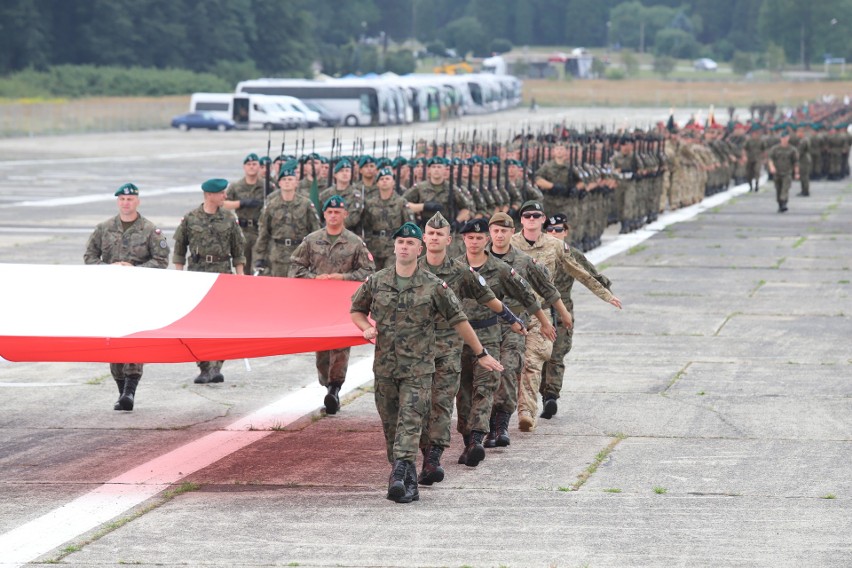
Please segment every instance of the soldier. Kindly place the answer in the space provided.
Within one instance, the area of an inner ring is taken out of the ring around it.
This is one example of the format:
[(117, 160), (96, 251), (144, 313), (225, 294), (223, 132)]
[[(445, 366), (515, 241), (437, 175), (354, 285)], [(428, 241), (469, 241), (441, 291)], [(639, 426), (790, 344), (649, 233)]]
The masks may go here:
[[(457, 429), (463, 436), (465, 447), (457, 462), (474, 468), (485, 458), (484, 439), (490, 427), (490, 417), (492, 413), (494, 395), (500, 385), (501, 379), (500, 375), (475, 366), (475, 353), (464, 347), (462, 357), (460, 386), (457, 398)], [(538, 313), (541, 307), (527, 282), (510, 266), (487, 252), (489, 234), (488, 221), (480, 218), (466, 222), (460, 231), (463, 236), (466, 253), (457, 259), (477, 272), (491, 288), (498, 299), (510, 298), (512, 302), (520, 305), (529, 313)], [(502, 335), (498, 318), (488, 309), (471, 300), (463, 300), (463, 308), (483, 345), (495, 353), (499, 352)]]
[(363, 225), (366, 244), (373, 255), (377, 270), (393, 265), (393, 240), (388, 238), (395, 230), (406, 222), (413, 221), (413, 216), (407, 207), (404, 199), (394, 191), (394, 172), (389, 168), (383, 168), (378, 172), (377, 185), (378, 191), (368, 195), (365, 204), (363, 216)]
[[(522, 231), (512, 236), (511, 244), (539, 261), (556, 277), (560, 271), (566, 271), (599, 297), (620, 309), (621, 302), (572, 259), (569, 253), (570, 249), (567, 245), (542, 232), (542, 227), (545, 220), (542, 203), (529, 201), (521, 207)], [(542, 368), (552, 353), (552, 340), (534, 330), (530, 325), (525, 354), (525, 364), (519, 386), (518, 403), (519, 428), (523, 431), (532, 431), (535, 427)]]
[(355, 184), (357, 190), (361, 192), (362, 199), (366, 199), (366, 197), (377, 193), (377, 181), (378, 167), (377, 160), (373, 157), (369, 155), (364, 155), (358, 160), (358, 164), (360, 176), (360, 181)]
[[(225, 212), (223, 205), (226, 200), (227, 180), (217, 178), (205, 181), (201, 186), (204, 198), (202, 205), (186, 214), (181, 220), (174, 235), (175, 245), (172, 261), (176, 270), (182, 271), (186, 264), (189, 271), (215, 273), (229, 273), (244, 274), (246, 240), (233, 214)], [(220, 383), (225, 380), (221, 370), (224, 361), (199, 361), (200, 374), (194, 380), (195, 384)]]
[(357, 234), (362, 238), (364, 236), (361, 224), (364, 206), (363, 195), (359, 188), (351, 184), (352, 176), (352, 163), (347, 159), (341, 159), (335, 164), (333, 172), (334, 180), (333, 184), (319, 194), (319, 203), (324, 203), (331, 197), (337, 194), (347, 205), (347, 214), (345, 220), (345, 228)]
[(252, 267), (252, 250), (257, 239), (260, 216), (265, 198), (265, 173), (261, 176), (260, 158), (254, 153), (250, 153), (244, 158), (243, 167), (245, 176), (241, 179), (229, 184), (223, 208), (227, 210), (236, 210), (239, 225), (242, 229), (246, 241), (245, 254), (247, 265)]
[(801, 130), (800, 137), (797, 131), (797, 136), (798, 140), (797, 149), (799, 153), (799, 169), (800, 189), (799, 196), (810, 197), (810, 175), (812, 168), (811, 151), (812, 137), (809, 123), (806, 123), (797, 125), (797, 130)]
[[(449, 323), (439, 318), (435, 325), (436, 348), (435, 371), (432, 378), (431, 397), (431, 408), (424, 417), (421, 439), (421, 449), (424, 455), (423, 469), (418, 479), (421, 484), (430, 485), (444, 480), (444, 471), (440, 463), (441, 456), (450, 443), (452, 410), (460, 385), (461, 360), (463, 344)], [(427, 253), (419, 259), (419, 266), (443, 280), (459, 299), (470, 299), (488, 307), (504, 321), (511, 334), (522, 338), (525, 333), (523, 324), (494, 294), (483, 278), (472, 269), (448, 257), (447, 251), (451, 241), (450, 224), (439, 212), (427, 222), (424, 240)]]
[[(556, 400), (559, 399), (564, 378), (565, 364), (564, 359), (572, 349), (573, 327), (560, 326), (553, 347), (550, 358), (543, 366), (540, 390), (543, 401), (543, 410), (540, 417), (549, 420), (558, 410)], [(547, 234), (566, 243), (570, 243), (570, 227), (564, 214), (558, 213), (548, 218), (543, 227)], [(554, 283), (560, 292), (562, 300), (570, 314), (571, 321), (574, 322), (573, 302), (571, 295), (574, 279), (567, 271), (558, 271)], [(601, 275), (582, 253), (571, 246), (570, 253), (574, 260), (608, 290), (611, 290), (611, 281), (606, 277)]]
[(572, 221), (578, 221), (578, 195), (575, 185), (578, 180), (569, 163), (568, 141), (559, 141), (552, 147), (552, 159), (543, 164), (535, 173), (535, 184), (542, 192), (544, 196), (542, 202), (546, 204), (547, 208), (552, 210), (565, 211)]
[(258, 238), (253, 251), (256, 270), (261, 271), (268, 269), (268, 275), (279, 277), (287, 277), (289, 272), (290, 257), (305, 236), (312, 232), (319, 230), (321, 226), (315, 206), (309, 199), (296, 193), (298, 183), (296, 176), (297, 161), (293, 160), (281, 165), (278, 183), (280, 191), (271, 196), (261, 215)]
[(787, 204), (789, 196), (789, 190), (793, 179), (798, 179), (799, 173), (799, 155), (797, 150), (789, 144), (790, 134), (786, 129), (781, 132), (780, 143), (771, 149), (768, 156), (769, 171), (773, 176), (776, 192), (776, 198), (779, 206), (778, 213), (785, 213), (788, 209)]
[[(166, 268), (168, 264), (169, 248), (165, 237), (159, 228), (139, 214), (137, 210), (140, 202), (138, 188), (132, 183), (125, 183), (113, 194), (117, 197), (118, 215), (99, 224), (88, 240), (84, 258), (85, 264), (109, 264), (123, 266), (135, 266), (155, 268)], [(119, 391), (119, 398), (114, 406), (114, 410), (133, 411), (135, 393), (142, 376), (143, 363), (110, 363), (110, 370)]]
[[(437, 353), (434, 321), (439, 314), (475, 353), (477, 365), (487, 371), (498, 372), (503, 368), (483, 347), (467, 320), (458, 300), (447, 284), (420, 267), (417, 261), (423, 247), (421, 229), (412, 223), (407, 223), (394, 232), (395, 265), (368, 277), (352, 298), (351, 319), (363, 332), (364, 338), (377, 344), (373, 369), (376, 406), (383, 425), (388, 459), (393, 465), (388, 484), (387, 498), (399, 503), (408, 503), (419, 499), (415, 461), (423, 416), (429, 408), (431, 384)], [(368, 314), (375, 322), (374, 326), (368, 319)]]
[[(323, 205), (323, 215), (327, 226), (308, 235), (292, 254), (289, 274), (290, 278), (305, 278), (323, 280), (341, 280), (362, 281), (376, 270), (373, 258), (363, 241), (356, 235), (345, 228), (345, 221), (348, 214), (345, 201), (339, 196), (333, 195), (327, 199)], [(327, 414), (336, 414), (340, 407), (339, 392), (345, 380), (349, 360), (350, 347), (316, 352), (316, 365), (320, 384), (328, 389), (324, 401)]]

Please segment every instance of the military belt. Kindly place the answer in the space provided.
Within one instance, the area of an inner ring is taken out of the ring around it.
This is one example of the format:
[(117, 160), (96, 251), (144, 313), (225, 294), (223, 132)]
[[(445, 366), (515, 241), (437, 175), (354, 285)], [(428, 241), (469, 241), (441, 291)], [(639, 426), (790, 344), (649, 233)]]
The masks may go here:
[(244, 219), (240, 218), (238, 221), (239, 226), (244, 228), (247, 227), (259, 227), (259, 219)]
[(484, 320), (471, 320), (469, 323), (473, 329), (482, 329), (498, 324), (498, 318), (496, 315), (492, 317)]
[(198, 262), (216, 263), (223, 262), (229, 262), (232, 258), (229, 256), (206, 255), (196, 254), (192, 256), (193, 261)]
[(276, 244), (287, 246), (296, 246), (301, 243), (303, 239), (293, 239), (288, 238), (284, 239), (273, 239)]

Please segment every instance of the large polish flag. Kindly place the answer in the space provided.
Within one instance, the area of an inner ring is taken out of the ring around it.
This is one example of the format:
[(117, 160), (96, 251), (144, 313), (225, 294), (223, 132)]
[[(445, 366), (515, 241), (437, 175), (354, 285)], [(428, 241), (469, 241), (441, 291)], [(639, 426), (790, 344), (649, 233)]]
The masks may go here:
[(349, 316), (350, 300), (360, 282), (294, 279), (183, 272), (172, 270), (110, 266), (85, 266), (0, 264), (4, 304), (0, 318), (0, 357), (10, 361), (75, 362), (122, 362), (165, 363), (250, 358), (333, 349), (367, 343)]

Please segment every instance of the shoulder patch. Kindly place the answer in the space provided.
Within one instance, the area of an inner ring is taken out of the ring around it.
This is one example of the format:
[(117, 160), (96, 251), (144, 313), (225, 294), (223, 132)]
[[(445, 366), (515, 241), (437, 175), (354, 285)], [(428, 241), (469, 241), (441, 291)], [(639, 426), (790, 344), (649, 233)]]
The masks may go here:
[(565, 251), (570, 251), (570, 247), (568, 243), (567, 242), (563, 242), (563, 247)]
[(154, 231), (154, 233), (158, 235), (161, 234), (161, 230), (158, 228), (157, 227)]
[(483, 276), (482, 275), (478, 275), (478, 280), (481, 286), (486, 286), (486, 282)]
[(513, 269), (512, 267), (510, 272), (512, 276), (515, 276), (517, 274), (514, 268)]
[(538, 263), (537, 259), (531, 257), (532, 263), (534, 264), (538, 264)]
[(367, 254), (367, 256), (370, 261), (373, 262), (374, 262), (374, 258), (371, 252), (368, 249)]
[(168, 246), (165, 239), (164, 239), (160, 241), (159, 242), (159, 247), (163, 249), (166, 249)]
[(448, 286), (446, 282), (442, 280), (441, 283), (442, 287), (447, 290)]

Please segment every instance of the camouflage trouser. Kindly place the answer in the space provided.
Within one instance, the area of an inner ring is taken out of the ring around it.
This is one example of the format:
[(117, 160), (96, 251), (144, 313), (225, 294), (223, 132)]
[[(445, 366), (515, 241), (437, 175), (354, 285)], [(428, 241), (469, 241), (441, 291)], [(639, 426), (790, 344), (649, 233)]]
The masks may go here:
[(810, 186), (809, 181), (810, 183), (811, 165), (809, 158), (808, 160), (800, 160), (799, 171), (800, 184), (801, 188), (801, 192), (807, 195), (809, 194)]
[(432, 374), (403, 378), (375, 377), (374, 386), (376, 407), (382, 422), (386, 443), (388, 461), (392, 463), (396, 460), (405, 460), (415, 463), (418, 451), (418, 444), (423, 424), (423, 417), (429, 409)]
[(524, 364), (525, 337), (512, 331), (510, 326), (501, 323), (502, 332), (499, 359), (504, 368), (500, 377), (500, 384), (494, 396), (493, 407), (495, 411), (513, 414), (517, 407), (517, 392), (519, 376)]
[(776, 192), (776, 196), (778, 203), (786, 203), (789, 198), (789, 192), (792, 182), (792, 177), (790, 174), (784, 175), (779, 175), (777, 171), (773, 181), (774, 181)]
[(246, 263), (244, 269), (246, 274), (250, 274), (254, 270), (253, 256), (252, 254), (254, 246), (258, 238), (258, 234), (257, 229), (253, 227), (251, 228), (246, 227), (242, 229), (245, 239), (244, 255), (246, 258)]
[[(461, 365), (460, 388), (456, 399), (457, 409), (457, 431), (463, 435), (468, 435), (475, 430), (483, 432), (489, 432), (489, 422), (493, 405), (494, 395), (500, 383), (500, 373), (487, 370), (477, 363), (476, 355), (469, 346), (465, 345), (462, 352)], [(484, 341), (480, 338), (482, 345), (492, 353), (497, 354), (500, 348), (498, 335), (497, 341)]]
[[(290, 265), (290, 257), (297, 247), (293, 245), (285, 246), (276, 244), (273, 249), (269, 259), (270, 268), (266, 272), (266, 274), (277, 277), (288, 277)], [(253, 272), (255, 266), (247, 264), (247, 274), (249, 266)]]
[(426, 447), (431, 445), (446, 448), (450, 446), (453, 405), (459, 390), (461, 366), (461, 348), (435, 359), (436, 369), (431, 381), (431, 403), (424, 417), (422, 432), (420, 438), (420, 447)]
[(224, 362), (223, 360), (221, 361), (201, 361), (197, 362), (197, 365), (201, 371), (215, 373), (220, 372)]
[(349, 362), (350, 348), (345, 348), (316, 352), (316, 366), (318, 373), (318, 377), (320, 384), (324, 387), (331, 383), (337, 383), (342, 384), (345, 380)]
[(747, 181), (758, 180), (760, 176), (761, 172), (761, 162), (757, 161), (747, 160), (746, 165), (746, 177)]
[(536, 318), (530, 321), (526, 338), (525, 361), (518, 388), (518, 413), (528, 412), (532, 416), (534, 423), (538, 414), (538, 399), (543, 366), (545, 362), (549, 360), (554, 343), (541, 334), (541, 324)]
[(111, 374), (114, 379), (120, 381), (124, 380), (127, 376), (137, 376), (141, 378), (143, 371), (143, 363), (110, 363), (109, 365)]
[[(549, 398), (559, 399), (564, 379), (565, 365), (564, 359), (570, 351), (572, 347), (573, 329), (567, 329), (560, 325), (557, 329), (557, 337), (554, 343), (550, 358), (544, 365), (542, 373), (542, 381), (539, 389), (544, 399)], [(573, 310), (570, 311), (573, 319)]]

